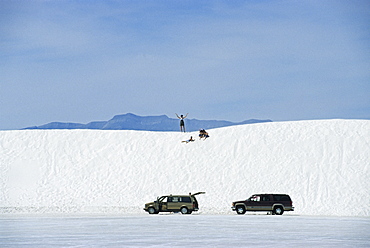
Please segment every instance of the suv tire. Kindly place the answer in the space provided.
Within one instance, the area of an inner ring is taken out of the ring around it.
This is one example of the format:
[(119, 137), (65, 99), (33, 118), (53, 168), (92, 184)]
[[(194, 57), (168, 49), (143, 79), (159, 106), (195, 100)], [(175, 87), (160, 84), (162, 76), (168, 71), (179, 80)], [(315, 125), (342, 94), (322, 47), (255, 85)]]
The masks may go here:
[(275, 208), (274, 206), (273, 214), (278, 215), (282, 215), (284, 212), (284, 208), (281, 206), (276, 206)]
[(157, 214), (158, 213), (153, 207), (149, 207), (148, 209), (148, 213), (151, 214)]
[(188, 209), (189, 208), (183, 207), (182, 206), (181, 210), (180, 210), (182, 214), (189, 214), (190, 213)]
[(244, 214), (245, 214), (246, 211), (244, 206), (240, 205), (236, 207), (236, 210), (237, 214), (241, 214), (239, 215)]

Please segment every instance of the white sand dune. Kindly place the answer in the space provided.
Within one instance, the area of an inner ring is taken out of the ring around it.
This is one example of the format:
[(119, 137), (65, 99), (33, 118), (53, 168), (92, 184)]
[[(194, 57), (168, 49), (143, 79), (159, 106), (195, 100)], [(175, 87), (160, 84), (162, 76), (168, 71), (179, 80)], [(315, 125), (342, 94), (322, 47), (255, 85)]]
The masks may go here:
[[(235, 214), (230, 208), (232, 201), (244, 199), (255, 193), (286, 193), (291, 195), (296, 211), (288, 214), (349, 216), (370, 216), (370, 185), (369, 181), (370, 149), (370, 120), (319, 120), (310, 121), (280, 122), (235, 126), (209, 130), (210, 138), (204, 141), (198, 139), (197, 133), (129, 131), (65, 130), (34, 130), (0, 131), (0, 213), (29, 212), (85, 212), (144, 213), (142, 209), (145, 202), (153, 201), (157, 195), (172, 194), (186, 194), (190, 192), (205, 191), (205, 195), (199, 195), (200, 213), (215, 214)], [(180, 141), (188, 139), (192, 135), (197, 141), (186, 144)]]

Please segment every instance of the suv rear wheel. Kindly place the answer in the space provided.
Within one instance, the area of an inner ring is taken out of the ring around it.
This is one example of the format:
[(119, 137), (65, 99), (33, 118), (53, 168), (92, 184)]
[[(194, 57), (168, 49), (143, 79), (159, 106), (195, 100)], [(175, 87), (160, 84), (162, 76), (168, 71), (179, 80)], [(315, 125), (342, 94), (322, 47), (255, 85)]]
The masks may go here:
[(180, 210), (182, 214), (189, 214), (189, 210), (185, 207), (182, 207), (181, 210)]
[(246, 211), (244, 206), (240, 205), (236, 207), (236, 210), (237, 214), (245, 214)]
[(273, 211), (273, 214), (280, 215), (282, 215), (284, 212), (284, 210), (282, 206), (276, 206)]

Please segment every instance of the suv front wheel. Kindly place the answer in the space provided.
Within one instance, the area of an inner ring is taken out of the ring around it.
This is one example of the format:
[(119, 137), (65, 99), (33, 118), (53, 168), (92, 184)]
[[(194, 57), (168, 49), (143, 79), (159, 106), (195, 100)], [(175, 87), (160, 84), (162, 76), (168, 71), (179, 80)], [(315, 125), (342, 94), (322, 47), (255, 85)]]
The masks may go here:
[(157, 214), (158, 213), (153, 207), (149, 207), (148, 209), (148, 213), (151, 214)]
[(240, 205), (236, 207), (236, 210), (237, 214), (245, 214), (246, 211), (244, 206)]

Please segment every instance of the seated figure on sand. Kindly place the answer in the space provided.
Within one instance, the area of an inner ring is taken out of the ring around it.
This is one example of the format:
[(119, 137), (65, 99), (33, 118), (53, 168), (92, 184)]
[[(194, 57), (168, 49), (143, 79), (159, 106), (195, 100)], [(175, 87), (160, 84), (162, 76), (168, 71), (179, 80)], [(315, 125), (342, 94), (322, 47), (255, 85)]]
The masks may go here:
[(202, 129), (200, 130), (199, 131), (199, 135), (200, 139), (204, 138), (204, 140), (209, 137), (208, 133), (203, 129)]

